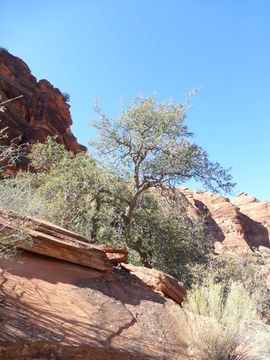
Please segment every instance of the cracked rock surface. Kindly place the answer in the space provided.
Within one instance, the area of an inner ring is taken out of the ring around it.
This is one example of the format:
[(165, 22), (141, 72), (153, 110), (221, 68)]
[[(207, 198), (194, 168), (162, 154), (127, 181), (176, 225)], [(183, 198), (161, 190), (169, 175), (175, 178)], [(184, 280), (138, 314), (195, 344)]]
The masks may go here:
[(114, 268), (112, 272), (103, 273), (70, 263), (59, 260), (46, 258), (40, 255), (24, 252), (16, 258), (24, 263), (1, 260), (0, 291), (0, 359), (7, 359), (109, 359), (125, 360), (134, 359), (189, 359), (185, 325), (181, 321), (181, 308), (161, 293), (153, 290), (134, 274), (120, 268)]

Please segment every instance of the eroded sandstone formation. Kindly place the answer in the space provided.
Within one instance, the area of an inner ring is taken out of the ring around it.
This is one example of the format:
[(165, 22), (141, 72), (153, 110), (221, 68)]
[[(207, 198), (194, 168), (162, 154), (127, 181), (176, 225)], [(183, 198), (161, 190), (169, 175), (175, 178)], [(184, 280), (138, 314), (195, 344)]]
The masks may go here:
[(178, 190), (189, 201), (191, 209), (190, 212), (194, 217), (205, 217), (208, 232), (215, 244), (215, 249), (217, 253), (228, 253), (233, 254), (238, 253), (247, 254), (251, 252), (251, 248), (263, 246), (269, 248), (270, 244), (269, 236), (270, 232), (270, 202), (264, 201), (258, 201), (253, 197), (246, 194), (242, 193), (232, 201), (218, 194), (199, 190), (191, 191), (185, 187), (179, 187)]
[(8, 127), (8, 138), (4, 140), (6, 145), (13, 139), (18, 138), (17, 143), (27, 143), (32, 144), (38, 141), (43, 142), (48, 135), (53, 136), (57, 135), (57, 138), (60, 143), (64, 144), (67, 149), (74, 152), (79, 152), (87, 149), (78, 143), (71, 131), (72, 120), (69, 109), (70, 106), (66, 103), (66, 99), (59, 89), (55, 88), (46, 80), (37, 81), (35, 77), (31, 74), (29, 67), (20, 59), (8, 53), (6, 50), (0, 49), (0, 91), (1, 101), (23, 95), (23, 97), (7, 104), (5, 113), (1, 113), (1, 128)]

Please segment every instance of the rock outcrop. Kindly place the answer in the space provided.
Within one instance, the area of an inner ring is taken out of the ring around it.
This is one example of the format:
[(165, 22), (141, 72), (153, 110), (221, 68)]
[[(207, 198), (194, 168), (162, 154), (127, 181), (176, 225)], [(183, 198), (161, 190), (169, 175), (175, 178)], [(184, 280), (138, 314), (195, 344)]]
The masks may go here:
[(135, 266), (131, 264), (126, 264), (122, 263), (121, 266), (133, 274), (153, 289), (161, 292), (172, 299), (176, 302), (180, 304), (186, 299), (187, 293), (186, 289), (181, 282), (177, 281), (175, 278), (160, 271), (153, 269), (146, 268), (141, 266)]
[(8, 53), (6, 50), (0, 49), (0, 91), (1, 101), (23, 95), (23, 97), (7, 104), (5, 113), (1, 113), (1, 128), (8, 127), (8, 138), (4, 140), (6, 146), (11, 140), (17, 138), (17, 143), (27, 143), (32, 144), (38, 141), (44, 142), (48, 135), (53, 136), (57, 135), (57, 138), (60, 143), (64, 144), (67, 149), (74, 152), (79, 152), (87, 149), (78, 143), (71, 130), (72, 121), (68, 105), (65, 97), (58, 89), (53, 87), (47, 80), (43, 80), (37, 81), (26, 64), (20, 59)]
[(0, 226), (1, 232), (10, 232), (19, 229), (27, 231), (27, 240), (17, 242), (16, 246), (21, 249), (28, 250), (35, 253), (67, 261), (101, 271), (106, 271), (111, 269), (113, 265), (127, 260), (128, 253), (125, 248), (119, 248), (103, 245), (94, 245), (89, 243), (87, 239), (82, 236), (55, 225), (49, 222), (33, 217), (22, 217), (17, 213), (4, 209), (0, 209)]
[(228, 253), (233, 254), (237, 253), (246, 254), (250, 253), (252, 247), (270, 247), (269, 233), (270, 229), (270, 202), (264, 201), (257, 201), (255, 198), (242, 193), (232, 201), (218, 194), (199, 190), (191, 191), (184, 187), (179, 187), (178, 190), (188, 201), (191, 207), (190, 212), (194, 218), (198, 218), (205, 217), (208, 233), (214, 241), (215, 249), (216, 253)]
[(126, 360), (139, 359), (159, 360), (163, 359), (180, 360), (188, 360), (188, 348), (182, 309), (172, 300), (166, 297), (160, 292), (155, 291), (134, 274), (117, 267), (113, 268), (110, 272), (99, 272), (85, 267), (32, 253), (25, 252), (16, 259), (21, 261), (10, 262), (1, 260), (0, 265), (1, 270), (0, 277), (0, 358), (9, 360), (44, 359)]
[(252, 220), (252, 223), (249, 223), (249, 227), (247, 233), (248, 237), (253, 241), (254, 246), (260, 247), (258, 246), (270, 247), (270, 201), (258, 201), (255, 197), (248, 195), (245, 193), (241, 193), (231, 202), (238, 207), (242, 214), (244, 214), (247, 218)]
[(35, 359), (59, 359), (120, 360), (151, 359), (186, 360), (190, 359), (189, 355), (187, 327), (184, 314), (179, 305), (186, 298), (186, 290), (182, 283), (170, 276), (156, 270), (120, 263), (127, 258), (126, 249), (119, 249), (104, 245), (96, 246), (87, 243), (85, 238), (45, 221), (31, 217), (20, 218), (16, 213), (1, 209), (0, 214), (0, 224), (3, 232), (12, 230), (15, 217), (20, 222), (20, 226), (26, 228), (33, 242), (32, 246), (24, 242), (17, 243), (23, 251), (12, 261), (0, 260), (0, 359), (14, 359), (18, 360)]

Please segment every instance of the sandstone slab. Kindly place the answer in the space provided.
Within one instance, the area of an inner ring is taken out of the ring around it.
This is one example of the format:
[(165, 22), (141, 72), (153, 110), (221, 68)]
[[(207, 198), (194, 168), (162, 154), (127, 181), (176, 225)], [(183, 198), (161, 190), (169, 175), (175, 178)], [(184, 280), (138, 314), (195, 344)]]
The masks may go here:
[[(186, 360), (190, 358), (184, 326), (175, 314), (175, 302), (149, 287), (133, 273), (116, 267), (110, 272), (99, 272), (77, 265), (27, 252), (23, 252), (14, 262), (0, 260), (0, 359), (15, 359), (19, 360), (32, 359), (52, 359), (131, 360), (135, 359), (170, 360)], [(181, 313), (181, 309), (178, 305), (177, 312)]]
[(112, 268), (113, 263), (118, 263), (126, 260), (128, 255), (126, 248), (117, 248), (106, 245), (96, 245), (90, 244), (86, 238), (77, 234), (62, 228), (51, 223), (34, 217), (22, 217), (17, 213), (4, 209), (0, 209), (0, 225), (3, 231), (7, 231), (12, 230), (18, 226), (18, 221), (20, 221), (20, 226), (27, 230), (27, 234), (31, 241), (20, 241), (16, 244), (19, 248), (40, 254), (82, 265), (95, 269), (103, 271), (106, 271)]

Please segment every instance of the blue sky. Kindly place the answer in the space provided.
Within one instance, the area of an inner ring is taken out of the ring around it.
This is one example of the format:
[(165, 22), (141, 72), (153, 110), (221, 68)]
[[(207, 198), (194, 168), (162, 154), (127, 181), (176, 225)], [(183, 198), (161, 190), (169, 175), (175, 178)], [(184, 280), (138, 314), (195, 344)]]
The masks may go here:
[[(218, 161), (225, 167), (231, 167), (236, 186), (234, 196), (243, 191), (262, 199), (270, 200), (270, 88), (270, 1), (266, 0), (185, 0), (76, 0), (18, 1), (0, 0), (1, 15), (0, 32), (0, 45), (25, 61), (38, 79), (46, 79), (62, 91), (69, 93), (73, 125), (72, 129), (79, 142), (86, 144), (96, 133), (87, 125), (94, 115), (92, 108), (95, 97), (99, 97), (99, 102), (107, 116), (118, 116), (120, 109), (120, 97), (128, 106), (133, 96), (140, 94), (151, 95), (156, 91), (161, 101), (172, 99), (176, 102), (183, 102), (186, 93), (195, 87), (202, 87), (192, 100), (193, 108), (188, 114), (187, 123), (195, 135), (194, 140), (208, 152), (211, 160)], [(201, 188), (199, 184), (191, 185), (195, 188)]]

